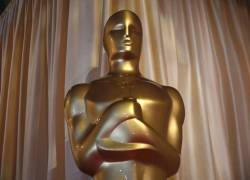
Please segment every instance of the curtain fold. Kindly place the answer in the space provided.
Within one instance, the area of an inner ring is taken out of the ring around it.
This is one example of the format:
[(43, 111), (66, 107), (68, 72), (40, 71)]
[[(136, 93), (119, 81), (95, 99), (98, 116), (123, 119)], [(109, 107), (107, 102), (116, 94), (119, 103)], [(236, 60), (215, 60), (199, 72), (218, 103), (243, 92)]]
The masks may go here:
[(244, 1), (236, 0), (151, 0), (70, 0), (13, 0), (0, 17), (0, 179), (7, 180), (63, 180), (73, 180), (92, 179), (78, 170), (73, 160), (64, 123), (63, 106), (64, 97), (69, 88), (78, 83), (85, 83), (104, 75), (107, 71), (106, 55), (102, 43), (102, 34), (104, 25), (110, 15), (119, 10), (126, 9), (134, 11), (140, 17), (143, 27), (143, 45), (140, 64), (140, 69), (144, 76), (165, 85), (173, 86), (181, 92), (185, 104), (186, 116), (183, 128), (183, 143), (181, 159), (181, 166), (178, 174), (170, 179), (183, 180), (212, 180), (246, 180), (250, 178), (250, 90), (250, 9)]
[(1, 68), (1, 101), (0, 108), (1, 156), (1, 179), (64, 179), (64, 134), (63, 113), (64, 83), (64, 70), (66, 57), (68, 14), (69, 1), (64, 0), (59, 2), (53, 1), (13, 0), (1, 17)]

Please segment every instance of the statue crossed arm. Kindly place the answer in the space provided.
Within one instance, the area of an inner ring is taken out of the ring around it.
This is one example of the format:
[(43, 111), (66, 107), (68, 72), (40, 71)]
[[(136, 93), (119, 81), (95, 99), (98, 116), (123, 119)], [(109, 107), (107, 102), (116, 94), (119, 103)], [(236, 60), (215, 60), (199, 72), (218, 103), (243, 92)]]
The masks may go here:
[[(99, 120), (91, 120), (87, 118), (85, 103), (85, 96), (90, 86), (86, 84), (74, 86), (68, 93), (65, 100), (65, 107), (68, 129), (74, 157), (80, 169), (89, 174), (94, 174), (97, 170), (98, 166), (105, 160), (112, 161), (112, 157), (117, 155), (116, 159), (122, 161), (124, 157), (129, 158), (130, 155), (137, 156), (139, 161), (142, 160), (139, 154), (145, 155), (144, 150), (151, 150), (153, 152), (157, 150), (149, 146), (141, 147), (131, 146), (122, 146), (122, 144), (113, 144), (106, 139), (105, 138), (105, 132), (110, 132), (115, 125), (115, 124), (119, 124), (119, 121), (124, 121), (128, 119), (137, 119), (143, 122), (142, 114), (140, 105), (134, 100), (125, 99), (110, 105)], [(161, 159), (166, 153), (166, 162), (164, 162), (163, 166), (173, 166), (169, 169), (177, 169), (179, 165), (178, 155), (179, 155), (181, 149), (182, 133), (182, 126), (184, 118), (184, 108), (182, 100), (178, 92), (173, 88), (169, 87), (165, 87), (166, 92), (171, 98), (172, 105), (171, 106), (171, 113), (169, 117), (169, 121), (166, 134), (166, 140), (172, 146), (161, 146), (164, 145), (158, 137), (156, 133), (149, 127), (145, 125), (147, 127), (147, 131), (145, 134), (146, 143), (154, 143), (155, 146), (160, 146), (158, 150), (165, 150), (165, 152), (160, 152), (162, 156), (158, 155)], [(98, 157), (99, 161), (95, 161), (96, 164), (90, 164), (91, 160), (89, 157), (84, 155), (89, 150), (94, 148), (98, 148), (96, 150), (105, 157)], [(157, 161), (157, 156), (155, 156), (151, 161)], [(171, 162), (173, 163), (169, 163), (169, 158), (173, 158)], [(118, 115), (114, 118), (114, 112)], [(109, 144), (112, 148), (108, 149)], [(116, 148), (112, 150), (114, 145)], [(128, 111), (133, 110), (132, 113)], [(96, 128), (95, 132), (92, 130)], [(95, 147), (97, 143), (99, 146)], [(130, 108), (131, 105), (134, 108)], [(100, 122), (100, 125), (96, 122)], [(103, 142), (100, 142), (101, 138)], [(174, 172), (168, 172), (171, 174)]]
[(140, 180), (151, 179), (165, 179), (177, 172), (180, 162), (180, 157), (182, 137), (182, 126), (184, 119), (184, 105), (181, 97), (177, 90), (171, 87), (163, 86), (142, 77), (139, 72), (138, 63), (141, 45), (141, 25), (137, 16), (129, 11), (120, 11), (111, 17), (105, 27), (104, 34), (104, 45), (109, 57), (109, 67), (110, 71), (108, 75), (101, 79), (93, 81), (89, 84), (82, 84), (73, 86), (67, 94), (65, 101), (65, 112), (68, 129), (73, 155), (77, 165), (84, 172), (92, 176), (96, 179), (122, 179), (122, 176)]

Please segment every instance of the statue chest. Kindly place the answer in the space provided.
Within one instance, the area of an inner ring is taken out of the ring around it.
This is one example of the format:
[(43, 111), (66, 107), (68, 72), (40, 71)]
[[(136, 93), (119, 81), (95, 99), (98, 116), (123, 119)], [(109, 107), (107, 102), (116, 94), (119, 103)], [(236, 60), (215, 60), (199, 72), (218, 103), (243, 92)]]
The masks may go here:
[[(136, 99), (141, 106), (142, 111), (144, 120), (148, 123), (159, 127), (154, 128), (159, 129), (166, 126), (167, 121), (170, 109), (170, 100), (166, 93), (162, 88), (152, 84), (148, 83), (134, 82), (132, 83), (131, 82), (107, 83), (100, 83), (92, 84), (85, 98), (86, 111), (87, 115), (92, 121), (96, 121), (109, 106), (115, 102), (119, 101), (125, 98), (132, 98)], [(156, 121), (159, 123), (154, 123)]]

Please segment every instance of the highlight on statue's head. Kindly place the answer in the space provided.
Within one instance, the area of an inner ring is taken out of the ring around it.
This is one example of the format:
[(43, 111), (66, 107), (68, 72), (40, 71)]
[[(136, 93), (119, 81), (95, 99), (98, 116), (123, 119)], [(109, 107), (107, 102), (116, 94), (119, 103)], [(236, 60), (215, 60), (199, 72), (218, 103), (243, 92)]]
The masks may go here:
[(103, 39), (104, 47), (107, 53), (110, 60), (121, 59), (139, 59), (141, 50), (142, 38), (142, 26), (139, 17), (134, 13), (128, 10), (122, 10), (117, 12), (110, 17), (105, 25)]

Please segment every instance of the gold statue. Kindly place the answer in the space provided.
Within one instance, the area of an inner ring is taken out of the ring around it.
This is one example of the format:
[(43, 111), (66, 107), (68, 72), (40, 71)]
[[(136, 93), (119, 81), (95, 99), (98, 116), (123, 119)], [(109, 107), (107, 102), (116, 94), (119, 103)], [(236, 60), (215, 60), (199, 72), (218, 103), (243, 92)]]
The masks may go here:
[(65, 103), (65, 111), (72, 150), (74, 158), (80, 170), (87, 174), (92, 176), (97, 180), (118, 180), (122, 179), (137, 180), (164, 180), (168, 177), (176, 173), (179, 167), (182, 138), (182, 126), (184, 119), (184, 104), (178, 91), (171, 87), (163, 86), (143, 77), (139, 71), (139, 62), (142, 40), (142, 28), (141, 23), (137, 15), (130, 11), (126, 10), (122, 10), (111, 16), (105, 26), (103, 42), (108, 55), (109, 67), (109, 73), (103, 78), (93, 81), (89, 84), (81, 84), (73, 86), (66, 96)]

